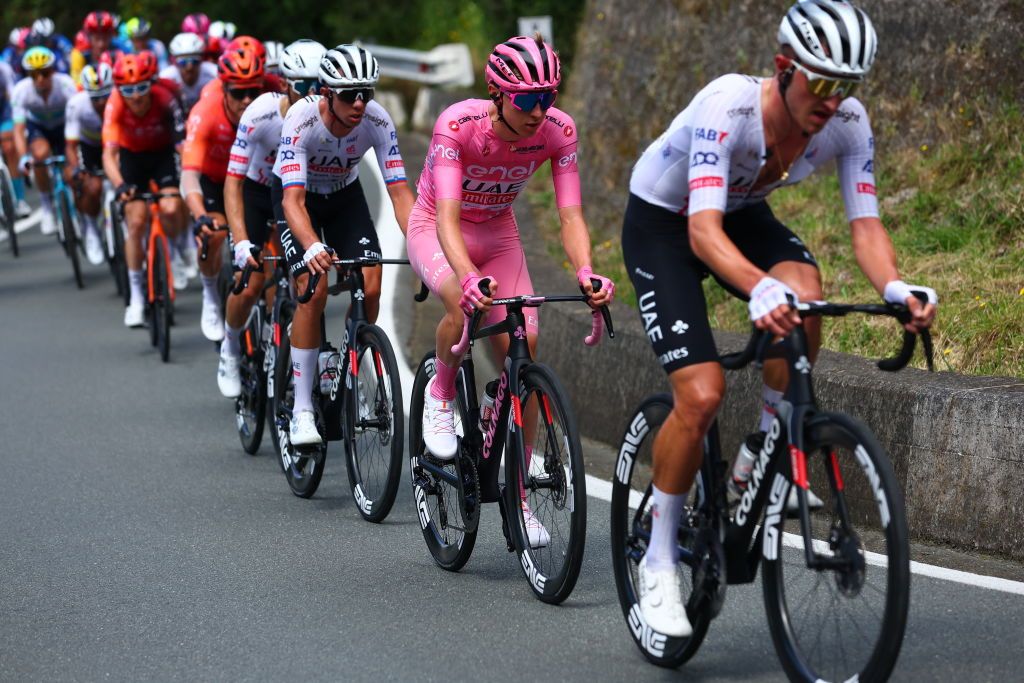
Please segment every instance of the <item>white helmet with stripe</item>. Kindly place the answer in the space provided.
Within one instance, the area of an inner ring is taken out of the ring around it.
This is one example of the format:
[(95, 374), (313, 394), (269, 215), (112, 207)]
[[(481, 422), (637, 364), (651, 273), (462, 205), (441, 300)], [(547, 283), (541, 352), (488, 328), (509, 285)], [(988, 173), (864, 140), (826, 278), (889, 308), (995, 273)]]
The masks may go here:
[(310, 39), (299, 39), (285, 47), (282, 54), (280, 67), (282, 74), (285, 78), (296, 80), (303, 79), (316, 79), (319, 75), (320, 63), (327, 49), (321, 43)]
[(862, 80), (869, 71), (874, 61), (877, 44), (877, 36), (871, 21), (863, 11), (844, 0), (799, 0), (789, 10), (781, 22), (778, 34), (778, 43), (790, 46), (796, 54), (797, 61), (807, 67), (829, 74), (853, 80)]
[(348, 44), (342, 44), (326, 52), (320, 62), (319, 69), (319, 78), (322, 84), (333, 89), (340, 89), (366, 87), (372, 87), (377, 83), (379, 75), (379, 68), (376, 59), (366, 50), (359, 46)]

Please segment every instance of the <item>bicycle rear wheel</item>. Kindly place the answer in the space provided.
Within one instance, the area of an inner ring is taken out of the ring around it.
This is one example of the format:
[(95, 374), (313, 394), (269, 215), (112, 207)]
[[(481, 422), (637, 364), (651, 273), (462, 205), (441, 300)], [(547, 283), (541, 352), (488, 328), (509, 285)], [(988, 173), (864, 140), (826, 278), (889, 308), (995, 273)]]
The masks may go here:
[[(763, 585), (768, 621), (778, 655), (790, 680), (885, 680), (891, 674), (901, 648), (907, 619), (910, 585), (908, 532), (902, 493), (886, 453), (867, 427), (848, 416), (822, 412), (806, 426), (806, 474), (810, 486), (826, 504), (811, 517), (815, 554), (842, 562), (842, 568), (822, 570), (807, 568), (799, 520), (787, 520), (785, 514), (774, 514), (770, 504), (767, 514)], [(780, 494), (779, 510), (787, 496)]]
[(352, 388), (346, 390), (345, 421), (345, 443), (348, 477), (359, 512), (366, 521), (379, 522), (386, 518), (392, 508), (398, 489), (404, 443), (404, 415), (398, 364), (389, 339), (381, 329), (374, 325), (360, 327), (355, 350), (356, 375), (352, 375), (351, 368), (347, 379), (354, 379)]
[(325, 467), (327, 444), (323, 422), (319, 407), (319, 402), (314, 395), (313, 403), (317, 426), (323, 442), (317, 447), (298, 449), (290, 443), (289, 427), (294, 401), (294, 387), (290, 356), (290, 342), (284, 331), (290, 326), (290, 313), (287, 318), (283, 318), (279, 321), (281, 325), (280, 343), (277, 349), (275, 368), (274, 428), (278, 446), (279, 460), (287, 482), (294, 495), (304, 498), (308, 498), (314, 495), (321, 481)]
[[(422, 423), (424, 396), (428, 381), (435, 375), (435, 354), (432, 350), (423, 358), (418, 367), (412, 391), (409, 419), (409, 444), (410, 470), (414, 499), (423, 536), (429, 551), (437, 565), (448, 571), (459, 571), (472, 555), (478, 528), (466, 518), (465, 511), (467, 504), (475, 506), (479, 517), (479, 483), (472, 455), (466, 453), (460, 444), (458, 460), (441, 461), (430, 455), (422, 439)], [(466, 417), (466, 399), (462, 389), (463, 383), (458, 381), (457, 409), (455, 413), (456, 434), (461, 438)], [(460, 476), (463, 480), (463, 489), (476, 498), (466, 502), (457, 483)]]
[(8, 238), (12, 252), (15, 257), (19, 257), (16, 229), (17, 218), (13, 185), (9, 171), (4, 162), (0, 159), (0, 212), (2, 210), (4, 227), (7, 232)]
[(155, 249), (153, 286), (155, 295), (152, 307), (152, 318), (155, 325), (156, 346), (159, 350), (161, 360), (165, 363), (169, 361), (171, 315), (172, 304), (170, 286), (167, 269), (168, 257), (166, 250), (166, 241), (162, 238), (156, 238)]
[[(612, 492), (611, 511), (611, 544), (613, 569), (620, 605), (632, 638), (646, 659), (656, 665), (669, 668), (679, 667), (696, 653), (707, 633), (712, 617), (706, 601), (696, 599), (693, 588), (698, 582), (698, 568), (679, 563), (680, 582), (693, 632), (688, 638), (671, 637), (653, 630), (645, 622), (639, 603), (639, 564), (645, 554), (650, 537), (653, 446), (657, 433), (672, 408), (672, 397), (668, 394), (659, 394), (646, 398), (631, 418), (619, 450)], [(703, 490), (703, 476), (698, 472), (698, 478), (680, 521), (682, 545), (688, 550), (694, 550), (696, 537), (692, 526), (693, 514)]]
[[(584, 551), (586, 530), (586, 489), (584, 465), (579, 436), (570, 402), (557, 377), (551, 369), (541, 363), (533, 363), (525, 367), (519, 378), (519, 396), (513, 396), (513, 417), (508, 428), (505, 453), (506, 508), (511, 536), (522, 568), (535, 595), (544, 602), (559, 604), (569, 596), (579, 575)], [(524, 425), (530, 414), (538, 417), (529, 463), (521, 446), (525, 441)], [(521, 431), (524, 439), (515, 439), (515, 431)]]
[(235, 401), (236, 424), (243, 450), (252, 456), (257, 452), (261, 443), (265, 424), (267, 400), (266, 391), (266, 379), (263, 374), (263, 347), (261, 339), (263, 315), (261, 305), (256, 305), (242, 334), (241, 344), (242, 350), (239, 367), (242, 391)]
[(80, 289), (84, 289), (84, 283), (81, 271), (78, 241), (70, 199), (69, 192), (65, 190), (58, 193), (56, 197), (58, 205), (59, 219), (61, 223), (59, 234), (63, 234), (63, 244), (65, 252), (71, 261), (76, 285)]
[(109, 248), (111, 273), (114, 279), (118, 294), (122, 296), (125, 306), (129, 305), (131, 295), (128, 280), (128, 273), (125, 252), (125, 232), (126, 228), (123, 221), (123, 214), (120, 203), (112, 199), (109, 205), (110, 218), (109, 233), (110, 244)]

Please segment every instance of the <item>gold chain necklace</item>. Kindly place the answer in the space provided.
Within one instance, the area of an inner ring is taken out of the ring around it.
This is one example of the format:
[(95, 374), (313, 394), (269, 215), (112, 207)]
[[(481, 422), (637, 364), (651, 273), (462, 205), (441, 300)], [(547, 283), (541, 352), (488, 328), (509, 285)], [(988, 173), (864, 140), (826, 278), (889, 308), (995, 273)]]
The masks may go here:
[[(785, 182), (789, 176), (789, 170), (799, 155), (799, 151), (790, 161), (790, 162), (783, 167), (780, 148), (780, 142), (777, 138), (775, 141), (775, 150), (776, 154), (774, 154), (781, 175), (778, 182)], [(777, 137), (774, 125), (771, 126), (773, 137)], [(774, 85), (775, 81), (771, 81), (769, 86), (770, 88)]]

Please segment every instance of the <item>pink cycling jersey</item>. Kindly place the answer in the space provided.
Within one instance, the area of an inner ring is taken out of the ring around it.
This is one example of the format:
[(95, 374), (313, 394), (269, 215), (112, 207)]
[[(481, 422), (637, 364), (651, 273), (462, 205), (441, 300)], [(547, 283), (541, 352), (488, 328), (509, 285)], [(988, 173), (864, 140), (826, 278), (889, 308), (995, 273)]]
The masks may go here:
[(568, 115), (552, 106), (537, 133), (517, 142), (502, 141), (494, 132), (489, 114), (490, 101), (473, 99), (457, 103), (442, 112), (435, 126), (424, 169), (417, 186), (417, 206), (432, 214), (436, 214), (436, 199), (461, 199), (461, 220), (473, 223), (485, 223), (511, 210), (512, 204), (531, 176), (545, 161), (550, 160), (558, 209), (582, 204), (577, 163), (577, 139), (574, 120)]

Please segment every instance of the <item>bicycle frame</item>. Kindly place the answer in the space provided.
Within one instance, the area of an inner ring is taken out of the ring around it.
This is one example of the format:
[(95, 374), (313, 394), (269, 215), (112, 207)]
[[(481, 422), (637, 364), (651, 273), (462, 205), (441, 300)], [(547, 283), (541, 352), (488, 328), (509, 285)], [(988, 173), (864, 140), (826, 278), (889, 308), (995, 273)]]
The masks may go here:
[(162, 240), (165, 265), (165, 271), (168, 282), (168, 288), (171, 302), (176, 301), (176, 296), (170, 259), (169, 242), (160, 219), (159, 210), (159, 199), (166, 197), (180, 197), (175, 193), (158, 191), (136, 195), (136, 199), (140, 199), (147, 202), (150, 216), (150, 227), (146, 242), (147, 283), (148, 303), (153, 304), (156, 295), (153, 280), (155, 270), (156, 248), (156, 240)]

